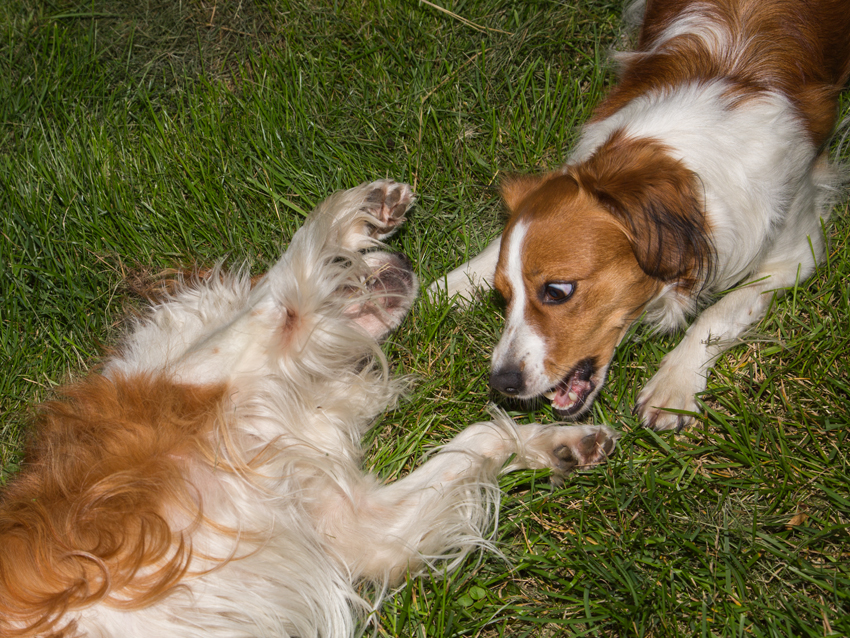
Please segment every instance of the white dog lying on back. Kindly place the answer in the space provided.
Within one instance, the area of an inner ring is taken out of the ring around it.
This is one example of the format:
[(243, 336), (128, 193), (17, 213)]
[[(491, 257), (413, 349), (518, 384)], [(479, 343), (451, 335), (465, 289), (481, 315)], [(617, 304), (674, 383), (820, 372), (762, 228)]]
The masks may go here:
[(416, 279), (405, 257), (369, 249), (396, 229), (413, 200), (409, 186), (382, 180), (333, 195), (313, 212), (278, 263), (254, 286), (248, 276), (216, 273), (153, 307), (101, 371), (61, 390), (59, 399), (42, 407), (27, 467), (0, 498), (0, 635), (150, 637), (347, 636), (357, 633), (372, 606), (358, 595), (355, 585), (364, 579), (384, 586), (440, 557), (457, 564), (468, 551), (483, 545), (491, 511), (498, 501), (497, 475), (504, 470), (552, 467), (558, 472), (604, 460), (614, 447), (615, 434), (607, 427), (517, 425), (504, 416), (469, 427), (412, 474), (390, 486), (361, 471), (360, 437), (381, 412), (396, 401), (403, 384), (390, 376), (377, 342), (401, 322), (415, 297)]

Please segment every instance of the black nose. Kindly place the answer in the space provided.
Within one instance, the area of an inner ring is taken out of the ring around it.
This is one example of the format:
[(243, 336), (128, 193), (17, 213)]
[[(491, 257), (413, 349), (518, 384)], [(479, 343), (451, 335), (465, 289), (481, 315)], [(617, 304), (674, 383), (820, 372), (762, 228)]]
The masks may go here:
[(490, 386), (504, 394), (511, 396), (516, 396), (522, 392), (524, 383), (521, 372), (517, 369), (509, 368), (493, 371), (490, 377)]

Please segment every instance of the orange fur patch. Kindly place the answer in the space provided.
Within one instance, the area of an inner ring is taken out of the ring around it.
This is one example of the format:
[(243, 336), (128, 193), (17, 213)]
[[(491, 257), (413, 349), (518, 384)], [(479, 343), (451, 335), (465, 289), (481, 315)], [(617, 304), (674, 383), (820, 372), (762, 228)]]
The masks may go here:
[(184, 530), (172, 530), (167, 517), (168, 508), (188, 510), (191, 520), (200, 518), (200, 504), (183, 474), (182, 465), (205, 447), (224, 394), (224, 386), (198, 387), (177, 384), (166, 378), (142, 376), (110, 380), (99, 374), (63, 389), (59, 399), (45, 404), (39, 414), (25, 469), (0, 499), (0, 636), (67, 635), (74, 628), (55, 626), (63, 613), (101, 601), (124, 610), (142, 607), (169, 594), (189, 567), (193, 552)]
[(709, 238), (709, 227), (703, 211), (703, 203), (698, 195), (697, 177), (681, 163), (671, 157), (664, 145), (648, 139), (630, 139), (618, 130), (587, 161), (570, 167), (570, 172), (583, 190), (589, 193), (621, 224), (639, 264), (647, 274), (663, 281), (678, 281), (687, 288), (710, 276), (714, 254)]

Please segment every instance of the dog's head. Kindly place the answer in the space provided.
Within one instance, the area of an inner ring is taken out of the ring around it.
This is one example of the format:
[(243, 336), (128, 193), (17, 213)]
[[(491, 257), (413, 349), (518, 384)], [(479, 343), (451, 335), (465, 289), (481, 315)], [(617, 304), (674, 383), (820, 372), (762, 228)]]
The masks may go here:
[(666, 153), (662, 146), (650, 140), (631, 140), (615, 134), (588, 160), (548, 175), (517, 177), (503, 183), (503, 197), (511, 215), (503, 235), (494, 284), (507, 302), (507, 324), (492, 359), (491, 386), (505, 394), (525, 399), (546, 395), (559, 415), (574, 418), (587, 410), (602, 386), (616, 346), (649, 303), (668, 286), (694, 287), (704, 278), (710, 263), (711, 249), (693, 174)]

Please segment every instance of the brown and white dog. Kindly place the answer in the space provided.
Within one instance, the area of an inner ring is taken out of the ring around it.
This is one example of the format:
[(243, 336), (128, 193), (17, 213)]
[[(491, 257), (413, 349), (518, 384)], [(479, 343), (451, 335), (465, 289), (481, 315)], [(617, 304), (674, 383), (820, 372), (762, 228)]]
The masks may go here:
[[(416, 294), (416, 279), (405, 257), (373, 249), (402, 222), (413, 197), (409, 186), (383, 180), (334, 194), (312, 213), (277, 264), (257, 283), (244, 273), (217, 273), (179, 290), (133, 326), (117, 353), (97, 372), (60, 390), (58, 399), (42, 406), (28, 460), (18, 478), (0, 493), (0, 637), (145, 638), (346, 637), (361, 633), (387, 585), (442, 560), (441, 569), (456, 566), (471, 549), (489, 546), (485, 536), (499, 497), (497, 474), (522, 467), (551, 467), (560, 471), (604, 460), (617, 438), (609, 427), (517, 425), (503, 414), (465, 429), (416, 470), (389, 486), (361, 470), (361, 437), (381, 411), (394, 404), (406, 384), (392, 377), (377, 342), (402, 321)], [(378, 593), (368, 601), (361, 597), (363, 582), (374, 584)]]
[(602, 386), (615, 349), (631, 325), (642, 316), (660, 330), (674, 330), (705, 306), (678, 346), (664, 358), (657, 373), (640, 393), (637, 407), (645, 425), (660, 430), (684, 427), (697, 407), (695, 395), (706, 388), (706, 375), (716, 359), (752, 324), (762, 318), (774, 294), (810, 276), (825, 249), (822, 226), (840, 182), (836, 171), (828, 165), (826, 146), (836, 122), (838, 96), (850, 73), (850, 3), (846, 0), (648, 0), (636, 50), (622, 55), (619, 83), (596, 109), (567, 165), (551, 173), (507, 179), (502, 190), (510, 217), (503, 235), (477, 257), (431, 286), (466, 298), (481, 281), (495, 284), (507, 303), (507, 323), (492, 360), (491, 386), (503, 393), (525, 399), (548, 395), (560, 416), (576, 417), (587, 411)]

